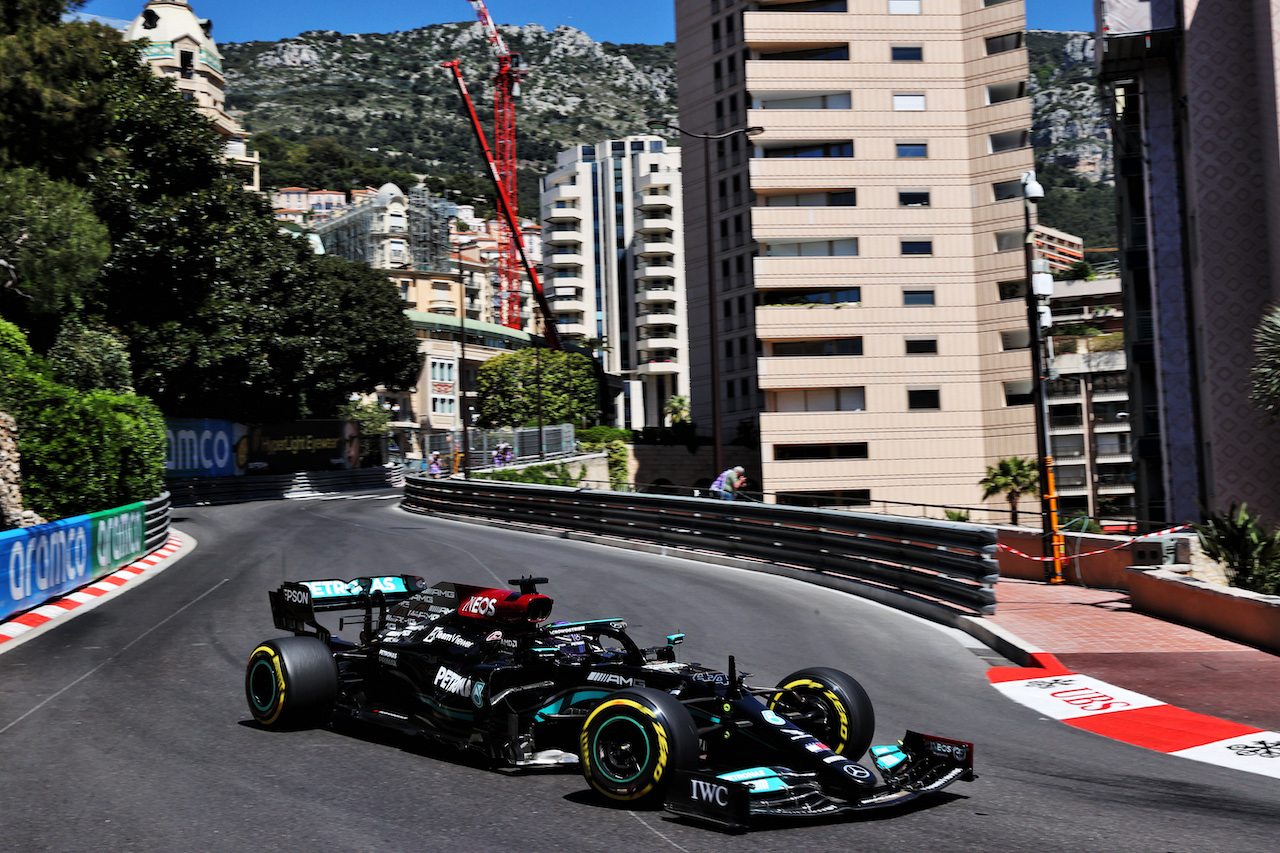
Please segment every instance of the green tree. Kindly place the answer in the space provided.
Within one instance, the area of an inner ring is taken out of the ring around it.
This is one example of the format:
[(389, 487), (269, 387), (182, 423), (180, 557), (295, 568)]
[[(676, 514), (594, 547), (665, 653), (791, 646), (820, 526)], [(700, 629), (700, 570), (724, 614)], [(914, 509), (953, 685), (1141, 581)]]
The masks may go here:
[(1017, 457), (1007, 457), (988, 467), (986, 476), (979, 481), (978, 485), (983, 488), (983, 500), (1003, 494), (1009, 503), (1011, 514), (1011, 524), (1018, 525), (1018, 502), (1022, 495), (1033, 491), (1038, 486), (1039, 476), (1037, 463), (1033, 460)]
[(586, 355), (538, 348), (527, 348), (490, 359), (481, 366), (477, 382), (478, 406), (482, 427), (521, 426), (536, 422), (540, 404), (543, 423), (581, 423), (593, 417), (596, 410), (597, 388), (592, 361)]
[(52, 376), (58, 381), (73, 388), (84, 391), (100, 389), (132, 394), (132, 369), (126, 342), (115, 332), (107, 328), (86, 326), (78, 317), (71, 317), (62, 326), (57, 340), (47, 356)]
[(689, 422), (691, 413), (689, 395), (673, 394), (666, 401), (663, 408), (665, 414), (670, 420), (670, 424), (680, 424)]
[(64, 181), (54, 181), (37, 169), (21, 167), (0, 172), (0, 292), (0, 309), (9, 314), (43, 313), (50, 314), (77, 310), (96, 279), (100, 268), (110, 251), (107, 229), (93, 213), (88, 193)]
[(11, 323), (0, 319), (0, 409), (10, 413), (17, 422), (23, 493), (25, 506), (50, 520), (118, 506), (158, 496), (163, 486), (165, 436), (163, 416), (151, 401), (135, 395), (104, 390), (81, 391), (53, 380), (44, 360), (33, 352), (21, 331)]
[(1254, 332), (1254, 345), (1255, 359), (1251, 369), (1250, 400), (1254, 406), (1266, 413), (1272, 421), (1280, 419), (1280, 306), (1272, 306), (1267, 311)]
[(1208, 516), (1204, 524), (1192, 524), (1207, 555), (1223, 565), (1232, 585), (1269, 594), (1276, 594), (1280, 589), (1280, 533), (1266, 524), (1261, 517), (1248, 511), (1247, 504), (1232, 504), (1227, 511)]

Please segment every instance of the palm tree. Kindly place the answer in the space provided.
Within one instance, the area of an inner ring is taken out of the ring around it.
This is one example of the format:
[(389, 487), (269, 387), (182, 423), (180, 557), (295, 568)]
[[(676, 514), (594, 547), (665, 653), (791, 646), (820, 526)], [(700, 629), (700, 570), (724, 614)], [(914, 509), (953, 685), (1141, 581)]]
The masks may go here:
[(995, 465), (987, 467), (987, 475), (977, 484), (984, 489), (983, 500), (999, 494), (1004, 494), (1010, 505), (1011, 515), (1011, 524), (1018, 525), (1018, 514), (1017, 503), (1022, 495), (1033, 491), (1037, 487), (1039, 476), (1038, 467), (1035, 461), (1019, 457), (1010, 457), (999, 460)]
[(690, 418), (690, 401), (688, 395), (675, 394), (670, 396), (666, 401), (663, 408), (664, 414), (668, 416), (672, 425), (688, 422)]

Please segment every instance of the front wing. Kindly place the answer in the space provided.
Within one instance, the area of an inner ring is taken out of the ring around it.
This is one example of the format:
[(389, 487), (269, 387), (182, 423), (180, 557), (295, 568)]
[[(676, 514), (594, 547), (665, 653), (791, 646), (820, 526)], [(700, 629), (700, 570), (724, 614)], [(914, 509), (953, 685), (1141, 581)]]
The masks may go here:
[(677, 771), (668, 790), (665, 808), (672, 813), (737, 831), (748, 829), (752, 818), (823, 818), (852, 812), (898, 805), (944, 788), (956, 781), (974, 779), (972, 744), (908, 731), (899, 745), (874, 747), (869, 751), (884, 783), (862, 791), (828, 791), (817, 781), (816, 774), (795, 772), (783, 767), (756, 767), (715, 775), (709, 773)]

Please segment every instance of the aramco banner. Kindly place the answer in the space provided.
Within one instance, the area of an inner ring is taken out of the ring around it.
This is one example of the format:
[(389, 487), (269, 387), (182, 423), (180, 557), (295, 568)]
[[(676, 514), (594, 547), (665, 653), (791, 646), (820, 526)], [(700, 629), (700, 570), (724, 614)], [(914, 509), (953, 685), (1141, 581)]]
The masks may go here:
[(245, 472), (249, 428), (245, 425), (223, 420), (193, 419), (166, 419), (167, 450), (165, 463), (166, 477), (172, 478), (236, 476)]
[(32, 527), (0, 532), (0, 550), (6, 569), (0, 597), (0, 620), (70, 592), (112, 572), (143, 555), (145, 551), (145, 505), (140, 502), (115, 509), (70, 518)]

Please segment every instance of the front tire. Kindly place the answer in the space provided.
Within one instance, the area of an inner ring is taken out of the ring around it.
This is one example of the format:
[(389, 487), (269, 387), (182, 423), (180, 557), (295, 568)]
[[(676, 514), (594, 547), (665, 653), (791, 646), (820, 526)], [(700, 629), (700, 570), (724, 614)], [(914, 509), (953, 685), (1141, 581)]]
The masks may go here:
[(338, 690), (338, 667), (327, 645), (315, 637), (296, 636), (265, 641), (253, 650), (246, 667), (245, 688), (250, 712), (259, 724), (274, 728), (295, 728), (318, 724), (328, 718), (334, 706)]
[(828, 745), (834, 751), (855, 762), (864, 755), (874, 737), (875, 723), (874, 709), (868, 695), (856, 679), (840, 670), (824, 667), (812, 667), (795, 672), (778, 682), (779, 692), (770, 695), (768, 707)]
[(630, 688), (611, 693), (588, 716), (581, 733), (579, 757), (584, 778), (594, 790), (613, 800), (639, 805), (661, 802), (674, 770), (695, 770), (700, 750), (697, 729), (689, 712), (678, 700), (666, 693), (649, 688)]

